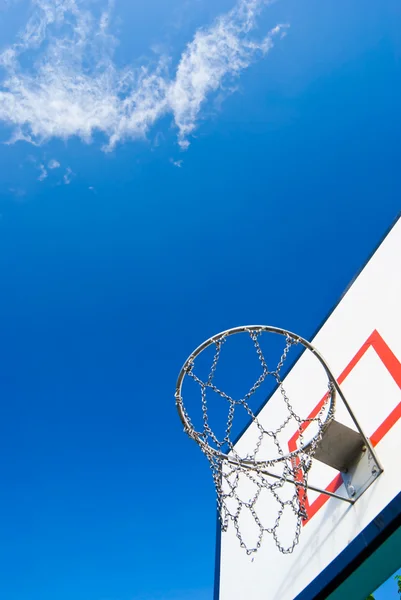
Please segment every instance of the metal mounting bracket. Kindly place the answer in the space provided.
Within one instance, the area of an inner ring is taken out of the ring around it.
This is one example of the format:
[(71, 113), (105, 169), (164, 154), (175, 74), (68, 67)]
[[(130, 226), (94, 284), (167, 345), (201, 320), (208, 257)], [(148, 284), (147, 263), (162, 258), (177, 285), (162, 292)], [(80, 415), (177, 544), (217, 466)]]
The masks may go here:
[(357, 500), (364, 493), (383, 471), (383, 469), (377, 466), (370, 448), (364, 446), (360, 455), (350, 466), (346, 472), (342, 472), (342, 475), (349, 497)]
[(360, 433), (334, 420), (327, 427), (315, 452), (314, 458), (332, 467), (341, 472), (349, 498), (355, 501), (364, 493), (383, 471), (374, 454), (369, 441)]

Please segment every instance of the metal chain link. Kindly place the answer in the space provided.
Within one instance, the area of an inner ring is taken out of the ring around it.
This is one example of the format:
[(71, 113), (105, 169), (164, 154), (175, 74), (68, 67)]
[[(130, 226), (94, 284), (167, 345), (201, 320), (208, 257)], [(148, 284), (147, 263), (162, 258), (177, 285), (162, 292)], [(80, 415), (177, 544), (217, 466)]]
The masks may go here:
[[(292, 346), (298, 344), (297, 340), (287, 335), (285, 346), (279, 361), (274, 370), (269, 370), (258, 339), (262, 331), (255, 329), (245, 329), (252, 341), (263, 372), (244, 397), (239, 400), (234, 399), (216, 386), (213, 381), (223, 345), (227, 339), (224, 334), (214, 341), (215, 351), (209, 374), (205, 382), (194, 373), (194, 359), (189, 359), (186, 368), (186, 374), (199, 385), (201, 392), (201, 402), (203, 422), (203, 432), (193, 434), (193, 438), (202, 440), (201, 448), (209, 462), (216, 491), (218, 511), (222, 530), (226, 531), (231, 521), (240, 545), (248, 555), (256, 553), (261, 547), (265, 533), (272, 535), (278, 550), (284, 554), (292, 553), (299, 540), (303, 521), (307, 519), (306, 506), (306, 497), (309, 472), (316, 449), (324, 434), (324, 425), (335, 415), (331, 414), (323, 420), (333, 388), (331, 382), (321, 407), (316, 417), (305, 419), (298, 415), (291, 404), (284, 387), (280, 372), (286, 361)], [(274, 430), (266, 430), (248, 404), (250, 399), (268, 377), (274, 377), (288, 414), (282, 423)], [(230, 438), (236, 408), (240, 406), (244, 409), (258, 429), (259, 433), (254, 450), (244, 458), (239, 456)], [(208, 389), (229, 403), (228, 414), (223, 437), (220, 441), (209, 425), (207, 393)], [(299, 434), (300, 448), (292, 457), (283, 460), (285, 453), (278, 436), (292, 420), (295, 424)], [(263, 522), (257, 510), (257, 503), (265, 492), (270, 494), (277, 504), (277, 515), (274, 522), (271, 526)], [(280, 541), (280, 522), (286, 510), (292, 511), (296, 519), (294, 534), (291, 544), (285, 545)], [(253, 545), (246, 543), (241, 528), (241, 518), (245, 511), (249, 512), (255, 522), (257, 529)], [(263, 461), (256, 459), (266, 437), (272, 439), (279, 455), (275, 458)], [(304, 448), (304, 430), (312, 421), (318, 425), (318, 432), (308, 446)], [(251, 498), (247, 500), (241, 498), (241, 484), (244, 478), (252, 484), (255, 490)], [(272, 479), (263, 471), (279, 464), (283, 469), (278, 479)], [(289, 483), (293, 484), (294, 491), (290, 499), (283, 500), (278, 492)], [(230, 462), (220, 456), (219, 452), (226, 443), (230, 451)], [(191, 429), (195, 432), (186, 410), (182, 407)]]

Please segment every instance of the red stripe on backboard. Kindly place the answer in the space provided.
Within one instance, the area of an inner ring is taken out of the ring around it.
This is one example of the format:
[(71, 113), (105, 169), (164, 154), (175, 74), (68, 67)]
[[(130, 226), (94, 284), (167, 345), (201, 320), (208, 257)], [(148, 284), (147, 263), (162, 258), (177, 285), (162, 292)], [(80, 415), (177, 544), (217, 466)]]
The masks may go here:
[[(305, 507), (308, 517), (307, 519), (303, 520), (303, 526), (322, 508), (325, 503), (330, 497), (323, 494), (320, 494), (312, 504), (307, 503), (307, 506), (305, 503)], [(339, 488), (343, 482), (340, 472), (325, 489), (330, 492), (335, 493)]]
[[(388, 346), (377, 330), (375, 329), (366, 341), (337, 379), (338, 384), (342, 384), (358, 363), (365, 354), (369, 348), (373, 348), (380, 359), (400, 389), (401, 389), (401, 363)], [(377, 445), (401, 417), (401, 401), (372, 435), (370, 439), (373, 446)], [(303, 492), (299, 488), (298, 493), (300, 503), (305, 508), (308, 518), (303, 521), (303, 526), (317, 513), (328, 500), (329, 496), (320, 494), (313, 503), (309, 504), (308, 499), (303, 497)], [(301, 433), (308, 427), (309, 423), (305, 421), (288, 442), (290, 452), (297, 450), (297, 442)], [(335, 492), (342, 485), (342, 477), (339, 473), (326, 488), (327, 491)], [(316, 406), (309, 415), (308, 419), (314, 419), (322, 407), (327, 397), (327, 392), (322, 399)], [(298, 473), (297, 480), (302, 481), (302, 473)]]

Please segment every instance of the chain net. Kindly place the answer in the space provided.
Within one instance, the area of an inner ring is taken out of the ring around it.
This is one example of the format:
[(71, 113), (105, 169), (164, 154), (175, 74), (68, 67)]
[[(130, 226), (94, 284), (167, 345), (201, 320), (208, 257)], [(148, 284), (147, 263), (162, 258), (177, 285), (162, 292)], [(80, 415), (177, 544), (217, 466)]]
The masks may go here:
[[(264, 330), (244, 328), (244, 332), (250, 336), (261, 367), (261, 374), (247, 393), (240, 399), (235, 399), (216, 386), (214, 379), (222, 348), (230, 334), (226, 332), (213, 339), (215, 350), (211, 368), (207, 378), (200, 379), (195, 372), (195, 359), (192, 355), (185, 364), (183, 370), (200, 388), (203, 427), (202, 431), (196, 431), (187, 412), (180, 392), (176, 392), (176, 402), (184, 416), (186, 433), (198, 443), (209, 462), (216, 491), (218, 511), (222, 531), (226, 531), (231, 523), (241, 546), (249, 556), (259, 551), (266, 533), (271, 535), (279, 551), (284, 554), (292, 553), (299, 540), (303, 521), (307, 519), (306, 500), (309, 473), (313, 457), (327, 425), (334, 416), (334, 402), (330, 402), (335, 391), (329, 379), (327, 392), (319, 412), (312, 418), (303, 418), (295, 412), (284, 388), (281, 372), (291, 347), (300, 343), (298, 338), (285, 335), (285, 346), (278, 363), (274, 369), (269, 369), (259, 341)], [(266, 428), (250, 406), (250, 399), (268, 377), (273, 377), (280, 393), (285, 411), (285, 416), (279, 426), (273, 429)], [(231, 438), (235, 411), (240, 407), (244, 408), (257, 432), (256, 441), (252, 451), (244, 456), (240, 456)], [(206, 396), (209, 389), (229, 404), (224, 439), (219, 439), (209, 424), (209, 404)], [(288, 452), (280, 438), (280, 433), (291, 423), (295, 424), (299, 442), (297, 451)], [(281, 540), (280, 522), (289, 511), (294, 528), (292, 539)], [(267, 437), (276, 450), (276, 457), (266, 460), (260, 458), (260, 451)], [(304, 431), (313, 422), (317, 431), (310, 442), (305, 444)], [(270, 509), (267, 515), (266, 506)]]

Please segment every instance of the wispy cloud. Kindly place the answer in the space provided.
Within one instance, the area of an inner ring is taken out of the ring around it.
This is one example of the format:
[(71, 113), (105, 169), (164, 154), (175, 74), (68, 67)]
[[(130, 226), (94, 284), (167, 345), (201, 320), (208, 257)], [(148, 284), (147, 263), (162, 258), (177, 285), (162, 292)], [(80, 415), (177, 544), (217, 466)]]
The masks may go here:
[(39, 168), (40, 172), (40, 174), (38, 178), (39, 181), (43, 181), (48, 177), (48, 173), (43, 164), (40, 164), (38, 168)]
[(26, 197), (26, 192), (24, 189), (20, 188), (9, 188), (9, 192), (15, 196), (17, 198), (23, 198), (25, 195)]
[[(189, 138), (197, 126), (202, 108), (209, 97), (218, 91), (227, 80), (235, 78), (259, 56), (265, 55), (273, 45), (273, 38), (286, 28), (279, 24), (259, 40), (251, 38), (258, 15), (271, 0), (240, 0), (232, 10), (216, 19), (210, 26), (198, 30), (183, 52), (175, 68), (169, 57), (160, 57), (155, 64), (120, 69), (114, 62), (113, 53), (117, 40), (110, 32), (111, 4), (97, 16), (89, 10), (89, 0), (32, 0), (34, 8), (32, 16), (15, 44), (5, 49), (0, 56), (0, 65), (6, 74), (0, 85), (0, 120), (12, 126), (14, 130), (12, 141), (23, 140), (38, 144), (55, 137), (65, 139), (76, 136), (89, 143), (95, 132), (102, 132), (107, 140), (105, 148), (110, 150), (118, 143), (127, 139), (143, 138), (161, 117), (170, 114), (178, 132), (178, 141), (182, 149), (188, 148)], [(24, 66), (23, 56), (28, 50), (35, 58), (33, 66)]]
[(63, 177), (63, 181), (65, 185), (69, 185), (71, 182), (72, 178), (74, 175), (73, 171), (68, 167)]
[(59, 162), (55, 159), (51, 159), (48, 163), (48, 167), (51, 171), (52, 170), (59, 168), (61, 166)]

